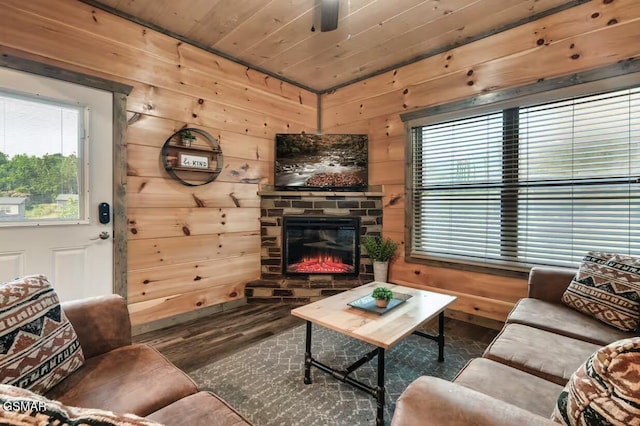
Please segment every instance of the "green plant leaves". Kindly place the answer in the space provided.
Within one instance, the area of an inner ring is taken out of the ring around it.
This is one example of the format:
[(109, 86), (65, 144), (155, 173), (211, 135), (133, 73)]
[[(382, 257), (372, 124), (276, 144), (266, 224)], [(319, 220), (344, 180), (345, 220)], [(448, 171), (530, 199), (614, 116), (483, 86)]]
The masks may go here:
[(391, 259), (394, 255), (398, 245), (397, 243), (389, 238), (383, 238), (379, 236), (366, 235), (362, 240), (362, 244), (368, 255), (375, 261), (385, 262)]
[(372, 293), (372, 297), (377, 300), (382, 300), (391, 301), (393, 298), (393, 292), (389, 289), (385, 287), (378, 287), (374, 289)]

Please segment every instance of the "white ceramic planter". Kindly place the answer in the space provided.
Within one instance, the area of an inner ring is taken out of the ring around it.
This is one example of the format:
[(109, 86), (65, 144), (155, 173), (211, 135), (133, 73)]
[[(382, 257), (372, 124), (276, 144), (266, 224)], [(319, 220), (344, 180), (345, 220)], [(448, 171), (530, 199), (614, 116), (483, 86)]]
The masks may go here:
[(380, 282), (387, 282), (388, 274), (388, 261), (384, 262), (373, 261), (374, 280)]

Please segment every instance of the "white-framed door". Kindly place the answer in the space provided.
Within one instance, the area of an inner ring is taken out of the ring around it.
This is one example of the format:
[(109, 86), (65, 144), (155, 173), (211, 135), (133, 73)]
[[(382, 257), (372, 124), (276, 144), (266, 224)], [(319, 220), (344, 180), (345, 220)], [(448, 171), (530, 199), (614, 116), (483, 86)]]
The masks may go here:
[[(58, 101), (78, 108), (81, 121), (83, 125), (77, 155), (80, 171), (77, 200), (78, 204), (77, 218), (55, 219), (57, 218), (0, 220), (0, 281), (6, 281), (19, 276), (34, 274), (44, 274), (49, 278), (62, 300), (68, 300), (113, 293), (113, 215), (111, 210), (113, 193), (113, 127), (113, 94), (110, 92), (0, 67), (0, 90), (27, 99), (43, 99), (54, 104)], [(6, 158), (13, 159), (22, 148), (16, 146), (16, 132), (11, 130), (9, 123), (0, 122), (0, 152), (5, 152)], [(27, 198), (32, 212), (34, 207), (33, 200), (5, 190), (1, 195), (0, 200), (8, 204), (15, 204), (21, 201), (10, 198)], [(102, 218), (109, 218), (108, 223), (99, 223), (99, 206), (102, 202), (109, 206), (109, 213)], [(65, 194), (61, 188), (56, 202), (63, 208), (74, 194)], [(25, 155), (44, 156), (44, 153), (25, 151)], [(25, 139), (22, 144), (32, 144), (38, 141)], [(69, 133), (61, 126), (61, 133)], [(54, 201), (49, 196), (50, 208)], [(64, 113), (60, 121), (65, 121)]]

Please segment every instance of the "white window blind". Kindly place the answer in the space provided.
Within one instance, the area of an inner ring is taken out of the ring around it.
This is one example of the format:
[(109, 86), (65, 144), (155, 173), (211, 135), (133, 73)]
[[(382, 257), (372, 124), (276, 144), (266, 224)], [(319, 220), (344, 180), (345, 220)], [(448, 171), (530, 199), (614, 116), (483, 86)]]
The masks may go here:
[(413, 214), (411, 251), (413, 256), (514, 267), (524, 267), (534, 264), (574, 267), (588, 250), (599, 250), (640, 256), (640, 88), (636, 88), (533, 106), (509, 109), (479, 116), (412, 128), (413, 180), (412, 184)]

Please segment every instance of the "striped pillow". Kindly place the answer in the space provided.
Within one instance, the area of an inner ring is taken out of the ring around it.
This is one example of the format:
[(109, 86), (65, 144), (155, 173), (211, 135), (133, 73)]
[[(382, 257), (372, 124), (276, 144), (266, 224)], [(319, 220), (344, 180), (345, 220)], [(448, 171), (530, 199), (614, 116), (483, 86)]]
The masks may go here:
[(62, 310), (56, 293), (44, 275), (34, 275), (17, 279), (11, 282), (0, 284), (0, 383), (8, 384), (40, 393), (46, 392), (84, 364), (84, 357), (75, 331)]
[(594, 252), (589, 252), (584, 258), (578, 272), (563, 295), (562, 300), (565, 304), (577, 310), (590, 315), (605, 323), (625, 331), (635, 331), (640, 324), (640, 259), (617, 254)]
[(557, 400), (557, 404), (552, 415), (553, 421), (566, 425), (573, 425), (589, 426), (601, 425), (624, 426), (636, 424), (640, 421), (640, 406), (637, 402), (640, 398), (640, 337), (634, 337), (612, 343), (600, 349), (590, 356), (586, 362), (573, 374)]

